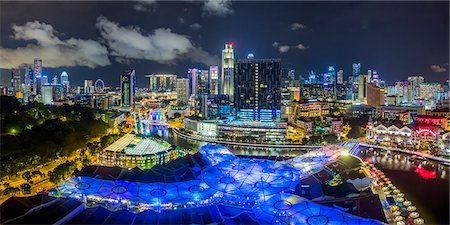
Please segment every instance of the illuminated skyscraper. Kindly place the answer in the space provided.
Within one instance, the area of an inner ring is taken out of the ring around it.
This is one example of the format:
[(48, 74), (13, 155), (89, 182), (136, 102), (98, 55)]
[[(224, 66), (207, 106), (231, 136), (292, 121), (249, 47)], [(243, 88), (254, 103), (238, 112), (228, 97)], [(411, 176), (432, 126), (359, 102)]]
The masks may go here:
[(356, 101), (359, 97), (358, 90), (359, 92), (359, 77), (361, 74), (361, 64), (359, 63), (353, 63), (352, 68), (352, 73), (353, 83), (352, 87), (353, 95), (352, 100)]
[(359, 77), (360, 74), (361, 76), (361, 64), (359, 63), (353, 63), (352, 68), (353, 69), (352, 72), (352, 76), (355, 77)]
[(11, 85), (14, 91), (14, 93), (19, 92), (20, 90), (21, 85), (22, 81), (21, 75), (20, 73), (20, 69), (16, 68), (12, 68), (11, 77)]
[(176, 80), (176, 84), (177, 100), (178, 104), (183, 105), (187, 105), (189, 101), (189, 80), (186, 78), (179, 78)]
[(149, 78), (149, 91), (156, 92), (171, 92), (176, 90), (176, 83), (177, 75), (171, 74), (152, 74), (150, 75), (146, 75), (147, 78)]
[(194, 68), (190, 69), (188, 69), (188, 74), (190, 90), (190, 96), (195, 96), (197, 94), (198, 90), (198, 83), (197, 85), (198, 79), (198, 69)]
[(370, 75), (359, 75), (358, 93), (358, 98), (360, 103), (362, 103), (366, 104), (367, 102), (367, 84), (368, 84), (370, 79), (369, 76)]
[(197, 88), (198, 94), (204, 94), (208, 95), (210, 90), (209, 87), (209, 71), (207, 70), (198, 70)]
[(227, 43), (226, 42), (225, 47), (222, 51), (222, 72), (220, 75), (220, 79), (219, 83), (221, 94), (229, 95), (231, 100), (233, 101), (234, 89), (234, 52), (232, 43)]
[(40, 93), (40, 87), (37, 86), (39, 86), (43, 83), (41, 83), (42, 69), (42, 59), (36, 58), (34, 59), (33, 68), (33, 86), (32, 90), (34, 95), (36, 95)]
[(219, 70), (218, 66), (210, 66), (209, 73), (209, 84), (210, 94), (217, 95), (219, 94)]
[(51, 85), (43, 85), (42, 88), (42, 102), (44, 105), (48, 105), (52, 104), (53, 100), (53, 86)]
[(69, 77), (67, 73), (68, 72), (63, 71), (61, 74), (60, 78), (61, 82), (61, 84), (63, 87), (63, 95), (66, 96), (69, 92), (70, 86)]
[(282, 78), (281, 59), (240, 59), (236, 61), (235, 74), (236, 87), (234, 90), (234, 105), (237, 115), (237, 119), (255, 121), (279, 121), (281, 118), (281, 84)]
[(338, 71), (337, 74), (337, 84), (343, 84), (344, 78), (343, 78), (344, 76), (343, 71), (342, 69)]
[(420, 93), (420, 83), (423, 83), (424, 81), (424, 77), (422, 76), (410, 76), (409, 78), (408, 76), (409, 86), (409, 92), (411, 92), (412, 96), (412, 97), (411, 101), (419, 97)]
[(204, 94), (209, 94), (209, 71), (207, 70), (203, 70), (194, 68), (188, 70), (188, 75), (190, 83), (191, 89), (191, 96), (197, 97), (197, 95)]
[(132, 70), (125, 70), (121, 76), (121, 105), (124, 107), (129, 107), (134, 106), (134, 96), (136, 92), (136, 85), (135, 70), (130, 69)]
[(410, 87), (409, 82), (410, 81), (397, 81), (396, 83), (395, 90), (396, 88), (397, 103), (405, 103), (412, 102), (413, 98), (413, 94), (409, 87)]
[(93, 80), (84, 80), (84, 94), (90, 94), (94, 92), (94, 85)]
[(377, 84), (373, 83), (368, 83), (366, 84), (367, 94), (367, 104), (371, 106), (380, 106), (385, 104), (385, 89), (383, 88), (378, 87)]

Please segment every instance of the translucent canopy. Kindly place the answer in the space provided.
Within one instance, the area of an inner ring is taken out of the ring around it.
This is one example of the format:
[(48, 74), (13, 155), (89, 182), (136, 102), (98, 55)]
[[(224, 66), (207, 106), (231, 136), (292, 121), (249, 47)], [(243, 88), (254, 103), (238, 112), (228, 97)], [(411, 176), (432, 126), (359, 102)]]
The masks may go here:
[(89, 195), (96, 194), (101, 186), (102, 186), (103, 182), (94, 178), (88, 177), (75, 177), (75, 178), (64, 181), (59, 187), (60, 193), (62, 196), (66, 196), (74, 194), (79, 195)]
[(195, 205), (218, 203), (231, 203), (254, 213), (257, 219), (264, 223), (275, 224), (382, 224), (374, 220), (363, 219), (329, 207), (313, 203), (306, 199), (293, 194), (295, 186), (302, 175), (313, 173), (315, 168), (322, 166), (330, 157), (323, 153), (315, 152), (284, 161), (276, 161), (262, 159), (240, 158), (231, 153), (227, 148), (216, 145), (205, 145), (200, 150), (205, 160), (207, 165), (195, 179), (181, 182), (165, 183), (143, 183), (118, 180), (104, 180), (87, 177), (75, 177), (63, 182), (59, 189), (62, 196), (80, 199), (88, 199), (105, 203), (113, 207), (125, 205), (129, 207), (160, 210), (164, 208), (169, 209), (174, 205), (178, 207), (189, 207)]
[(257, 218), (262, 221), (272, 224), (303, 224), (314, 225), (337, 224), (383, 224), (380, 222), (368, 219), (363, 219), (343, 212), (337, 209), (313, 203), (296, 195), (290, 194), (278, 194), (265, 201), (261, 202), (254, 207), (254, 211)]
[(139, 193), (138, 195), (146, 201), (155, 205), (163, 204), (167, 204), (171, 202), (171, 200), (172, 200), (178, 197), (178, 188), (176, 185), (169, 183), (147, 183), (143, 184), (139, 184)]

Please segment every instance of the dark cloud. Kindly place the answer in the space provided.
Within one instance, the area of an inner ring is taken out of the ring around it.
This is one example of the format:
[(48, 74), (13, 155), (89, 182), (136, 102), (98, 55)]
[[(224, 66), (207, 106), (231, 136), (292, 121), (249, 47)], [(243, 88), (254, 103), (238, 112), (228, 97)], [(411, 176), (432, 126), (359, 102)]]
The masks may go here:
[(435, 64), (431, 65), (430, 67), (433, 72), (438, 73), (446, 72), (448, 69), (448, 63), (446, 64), (441, 65)]
[(95, 40), (90, 40), (71, 38), (63, 40), (58, 37), (58, 32), (54, 29), (52, 25), (37, 21), (33, 21), (22, 25), (12, 25), (14, 32), (13, 38), (16, 40), (22, 40), (28, 43), (25, 47), (11, 48), (6, 48), (0, 47), (0, 68), (10, 68), (33, 62), (34, 58), (38, 57), (44, 60), (46, 67), (77, 66), (86, 66), (92, 68), (110, 65), (107, 48)]

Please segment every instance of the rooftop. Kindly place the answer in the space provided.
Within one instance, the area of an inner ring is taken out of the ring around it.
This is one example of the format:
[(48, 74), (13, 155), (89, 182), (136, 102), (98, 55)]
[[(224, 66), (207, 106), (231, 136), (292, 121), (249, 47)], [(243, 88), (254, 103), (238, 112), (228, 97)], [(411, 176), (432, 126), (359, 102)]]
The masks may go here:
[(108, 151), (120, 152), (123, 151), (128, 155), (145, 155), (154, 154), (160, 152), (166, 151), (171, 149), (171, 146), (167, 144), (166, 146), (163, 142), (158, 141), (151, 138), (145, 138), (137, 137), (133, 134), (127, 134), (106, 148), (105, 150)]
[(154, 154), (160, 152), (166, 151), (171, 149), (171, 147), (166, 146), (154, 140), (147, 138), (146, 138), (139, 141), (133, 146), (129, 146), (125, 148), (125, 153), (128, 155), (145, 155)]

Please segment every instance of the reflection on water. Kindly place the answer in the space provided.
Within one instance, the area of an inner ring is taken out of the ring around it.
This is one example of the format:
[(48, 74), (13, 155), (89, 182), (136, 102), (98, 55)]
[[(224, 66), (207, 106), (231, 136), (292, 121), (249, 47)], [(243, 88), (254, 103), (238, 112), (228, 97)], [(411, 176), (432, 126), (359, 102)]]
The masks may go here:
[(372, 163), (379, 169), (385, 173), (385, 175), (391, 179), (393, 184), (399, 188), (405, 195), (416, 206), (421, 217), (425, 220), (426, 224), (449, 224), (449, 167), (436, 162), (414, 157), (401, 153), (392, 152), (390, 153), (384, 152), (379, 149), (370, 150), (361, 146), (358, 156), (368, 162)]
[[(259, 148), (239, 146), (228, 147), (235, 155), (256, 156), (292, 156), (305, 154), (306, 150), (298, 149), (290, 150), (288, 151), (284, 149), (270, 148)], [(150, 133), (154, 134), (159, 136), (170, 143), (175, 146), (181, 146), (187, 149), (191, 149), (195, 147), (200, 147), (208, 143), (205, 142), (195, 141), (191, 140), (187, 140), (179, 137), (175, 134), (166, 126), (157, 126), (151, 125), (149, 128)]]
[(425, 179), (435, 179), (437, 178), (446, 180), (450, 179), (447, 172), (449, 168), (446, 166), (433, 161), (423, 160), (412, 157), (411, 156), (399, 153), (392, 153), (380, 152), (372, 151), (367, 149), (361, 151), (359, 156), (369, 162), (373, 164), (380, 164), (382, 168), (392, 170), (408, 171), (412, 171), (416, 173), (420, 178)]

